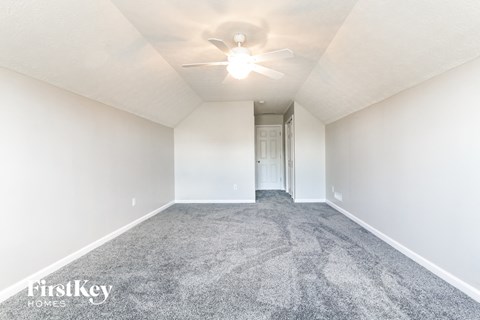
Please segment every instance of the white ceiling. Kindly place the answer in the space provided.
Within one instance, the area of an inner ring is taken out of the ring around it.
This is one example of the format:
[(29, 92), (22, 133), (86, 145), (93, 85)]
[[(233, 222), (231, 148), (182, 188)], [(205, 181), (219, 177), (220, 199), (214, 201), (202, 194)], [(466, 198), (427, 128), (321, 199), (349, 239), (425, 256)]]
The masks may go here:
[(296, 96), (296, 100), (327, 124), (353, 112), (371, 105), (454, 67), (480, 56), (480, 0), (403, 0), (399, 1), (371, 0), (360, 0), (352, 11)]
[[(331, 41), (356, 2), (356, 0), (345, 0), (341, 1), (329, 0), (303, 1), (281, 0), (270, 1), (248, 0), (205, 0), (201, 1), (183, 0), (143, 0), (139, 1), (123, 0), (111, 0), (120, 10), (165, 59), (190, 85), (205, 101), (258, 100), (266, 101), (262, 106), (257, 105), (257, 113), (283, 112), (287, 107)], [(202, 68), (182, 68), (181, 64), (188, 63), (226, 60), (226, 56), (206, 40), (212, 37), (222, 39), (230, 45), (234, 46), (233, 35), (239, 32), (245, 33), (247, 37), (246, 46), (251, 49), (253, 54), (286, 48), (293, 50), (296, 58), (266, 63), (264, 65), (286, 73), (282, 80), (271, 80), (261, 75), (252, 73), (246, 81), (233, 80), (222, 83), (227, 74), (225, 66)]]
[(21, 0), (1, 0), (0, 5), (0, 65), (87, 97), (136, 114), (168, 126), (174, 126), (203, 101), (117, 9), (110, 1), (102, 0), (51, 0), (47, 1)]
[[(480, 56), (480, 1), (476, 0), (341, 0), (241, 0), (137, 0), (52, 0), (48, 1), (4, 0), (0, 2), (0, 65), (107, 104), (142, 116), (168, 126), (175, 126), (203, 101), (265, 100), (264, 105), (256, 104), (256, 113), (282, 113), (294, 98), (324, 122), (328, 123), (381, 100), (465, 62)], [(291, 48), (297, 57), (289, 60), (271, 62), (263, 64), (287, 74), (283, 79), (276, 81), (254, 74), (242, 81), (232, 80), (222, 83), (226, 73), (224, 67), (181, 69), (182, 63), (224, 60), (225, 56), (206, 41), (210, 36), (230, 41), (235, 32), (247, 33), (247, 44), (254, 54), (284, 48)]]

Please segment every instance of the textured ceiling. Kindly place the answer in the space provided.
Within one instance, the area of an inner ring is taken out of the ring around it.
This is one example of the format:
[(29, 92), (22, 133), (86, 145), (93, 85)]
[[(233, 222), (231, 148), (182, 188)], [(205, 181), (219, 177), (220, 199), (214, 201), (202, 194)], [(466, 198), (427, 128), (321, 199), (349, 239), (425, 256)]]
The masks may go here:
[[(265, 100), (263, 105), (256, 104), (256, 113), (283, 112), (287, 107), (331, 41), (356, 2), (356, 0), (327, 0), (305, 1), (280, 0), (270, 1), (248, 0), (204, 0), (200, 1), (184, 0), (142, 0), (138, 1), (124, 0), (111, 0), (119, 9), (170, 64), (205, 101), (258, 100)], [(188, 63), (226, 60), (226, 56), (206, 40), (211, 37), (222, 39), (231, 46), (235, 45), (232, 39), (234, 34), (240, 32), (245, 33), (247, 37), (246, 45), (254, 54), (286, 48), (294, 50), (295, 58), (261, 64), (286, 73), (282, 80), (272, 80), (260, 75), (253, 73), (245, 80), (240, 81), (232, 79), (223, 83), (227, 73), (225, 66), (198, 68), (182, 68), (181, 64)]]
[[(168, 126), (175, 126), (203, 101), (242, 100), (265, 100), (264, 104), (255, 103), (255, 113), (282, 113), (294, 98), (323, 121), (328, 123), (388, 97), (463, 63), (480, 56), (480, 0), (341, 0), (254, 0), (137, 0), (52, 0), (48, 1), (4, 0), (0, 2), (0, 65), (90, 98), (139, 115)], [(232, 80), (222, 83), (227, 72), (222, 67), (181, 69), (182, 63), (224, 60), (225, 56), (206, 41), (210, 36), (230, 41), (235, 32), (247, 33), (247, 45), (255, 54), (289, 47), (295, 52), (296, 58), (282, 61), (274, 61), (263, 64), (287, 74), (283, 79), (276, 81), (254, 74), (242, 81)]]
[(480, 0), (408, 0), (396, 1), (374, 0), (360, 0), (352, 11), (296, 96), (296, 100), (327, 124), (346, 115), (380, 101), (454, 67), (480, 56)]
[(174, 126), (201, 103), (201, 99), (110, 1), (100, 0), (83, 0), (79, 1), (53, 0), (46, 1), (2, 0), (0, 4), (0, 66), (8, 68), (104, 103), (139, 115), (168, 126)]

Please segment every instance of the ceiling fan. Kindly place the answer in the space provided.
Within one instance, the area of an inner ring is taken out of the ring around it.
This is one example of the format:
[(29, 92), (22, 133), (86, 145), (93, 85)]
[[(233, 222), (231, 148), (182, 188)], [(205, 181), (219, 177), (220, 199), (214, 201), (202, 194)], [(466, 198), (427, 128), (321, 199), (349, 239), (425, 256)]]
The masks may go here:
[(253, 71), (275, 80), (281, 79), (284, 75), (283, 73), (257, 64), (262, 62), (290, 58), (295, 57), (291, 49), (283, 49), (264, 53), (257, 55), (252, 55), (249, 49), (242, 46), (246, 39), (245, 34), (239, 33), (234, 35), (233, 39), (237, 46), (233, 48), (229, 48), (227, 44), (222, 39), (211, 38), (207, 40), (220, 50), (228, 57), (227, 61), (213, 62), (186, 64), (181, 65), (185, 68), (192, 67), (215, 66), (227, 66), (226, 69), (233, 78), (238, 79), (244, 79)]

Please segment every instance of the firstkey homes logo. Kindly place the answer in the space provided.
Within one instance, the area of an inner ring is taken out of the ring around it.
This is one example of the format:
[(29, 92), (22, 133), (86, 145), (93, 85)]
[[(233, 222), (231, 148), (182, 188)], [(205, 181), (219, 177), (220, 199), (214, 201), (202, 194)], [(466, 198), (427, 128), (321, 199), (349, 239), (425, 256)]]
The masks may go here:
[(88, 280), (75, 280), (57, 284), (47, 284), (46, 280), (41, 280), (29, 282), (27, 296), (34, 298), (28, 302), (28, 306), (45, 307), (43, 306), (61, 307), (65, 307), (66, 305), (65, 297), (75, 297), (88, 299), (89, 303), (93, 305), (100, 305), (106, 302), (112, 290), (113, 285), (100, 285), (92, 283)]

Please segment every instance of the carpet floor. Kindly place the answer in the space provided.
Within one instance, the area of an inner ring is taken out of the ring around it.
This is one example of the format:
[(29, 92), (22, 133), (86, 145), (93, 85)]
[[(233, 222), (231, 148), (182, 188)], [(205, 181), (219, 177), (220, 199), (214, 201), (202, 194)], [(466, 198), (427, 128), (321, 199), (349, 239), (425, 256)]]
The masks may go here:
[[(89, 280), (88, 284), (113, 285), (111, 292), (104, 304), (92, 305), (86, 297), (39, 297), (27, 297), (27, 289), (0, 304), (0, 319), (277, 319), (430, 319), (469, 320), (480, 319), (480, 304), (476, 302), (414, 262), (325, 204), (294, 204), (283, 191), (259, 191), (256, 204), (177, 204), (66, 266), (45, 279), (48, 284), (63, 284), (76, 280)], [(48, 305), (56, 300), (58, 306)]]

